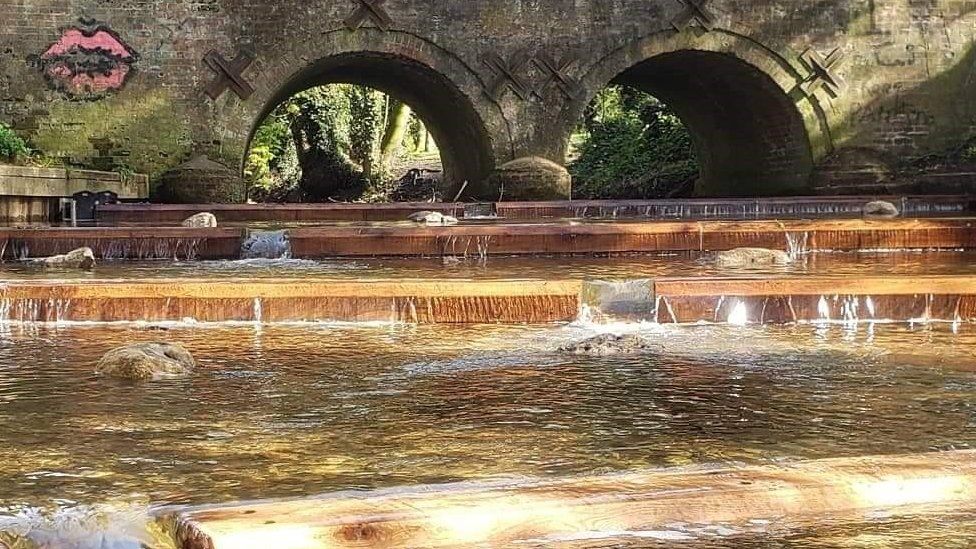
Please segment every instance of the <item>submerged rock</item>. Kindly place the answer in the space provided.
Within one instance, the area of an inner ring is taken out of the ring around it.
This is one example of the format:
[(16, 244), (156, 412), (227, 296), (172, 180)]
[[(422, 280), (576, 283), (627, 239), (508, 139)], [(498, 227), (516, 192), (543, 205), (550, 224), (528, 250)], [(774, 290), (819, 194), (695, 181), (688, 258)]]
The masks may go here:
[(432, 225), (454, 225), (460, 221), (455, 217), (438, 212), (426, 211), (421, 211), (410, 215), (408, 219), (417, 223)]
[(731, 250), (720, 252), (716, 255), (716, 263), (722, 267), (758, 267), (790, 264), (792, 260), (788, 253), (783, 251), (760, 248), (739, 248)]
[(190, 374), (196, 366), (196, 361), (185, 347), (179, 344), (154, 342), (134, 344), (111, 350), (101, 359), (96, 367), (96, 374), (103, 376), (133, 381), (141, 381), (185, 376)]
[(214, 214), (207, 212), (202, 212), (192, 216), (183, 221), (182, 226), (189, 228), (216, 228), (218, 225), (217, 219)]
[(597, 356), (597, 357), (639, 353), (660, 350), (658, 346), (649, 343), (646, 339), (634, 334), (622, 335), (604, 334), (562, 347), (558, 351), (578, 355)]
[(869, 218), (885, 218), (889, 219), (898, 217), (901, 213), (897, 206), (890, 202), (884, 201), (874, 201), (865, 205), (863, 209), (863, 216)]
[(34, 263), (47, 267), (54, 268), (83, 269), (91, 269), (95, 267), (96, 262), (94, 253), (92, 249), (87, 247), (83, 247), (72, 251), (66, 254), (33, 260)]

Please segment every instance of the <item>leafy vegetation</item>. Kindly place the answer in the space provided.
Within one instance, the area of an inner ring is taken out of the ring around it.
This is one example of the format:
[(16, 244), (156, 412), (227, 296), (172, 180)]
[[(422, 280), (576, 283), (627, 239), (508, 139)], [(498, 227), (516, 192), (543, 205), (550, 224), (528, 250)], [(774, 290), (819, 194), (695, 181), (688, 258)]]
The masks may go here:
[(899, 170), (906, 175), (938, 171), (976, 165), (976, 136), (972, 135), (961, 142), (945, 150), (927, 154), (923, 156), (906, 158), (901, 163)]
[(674, 196), (689, 187), (698, 174), (699, 168), (690, 134), (675, 113), (651, 95), (629, 87), (612, 86), (603, 90), (589, 106), (582, 124), (573, 137), (572, 143), (575, 157), (569, 168), (574, 178), (574, 197), (590, 199), (632, 199), (655, 198)]
[(0, 161), (11, 162), (26, 159), (30, 156), (31, 152), (25, 141), (20, 137), (8, 126), (0, 122)]
[(314, 88), (296, 95), (278, 107), (257, 129), (245, 166), (245, 174), (249, 181), (251, 199), (259, 201), (390, 200), (391, 180), (401, 175), (396, 169), (399, 159), (421, 151), (428, 141), (426, 128), (407, 106), (378, 91), (361, 86), (338, 84)]
[[(250, 183), (250, 198), (259, 201), (305, 201), (350, 200), (381, 202), (400, 198), (403, 193), (394, 182), (407, 171), (403, 159), (416, 160), (436, 156), (436, 147), (422, 121), (407, 106), (382, 93), (365, 87), (345, 84), (323, 86), (297, 94), (278, 107), (258, 128), (244, 169)], [(573, 137), (575, 158), (570, 167), (575, 181), (575, 196), (582, 198), (645, 198), (669, 196), (686, 188), (699, 172), (690, 135), (672, 110), (648, 94), (626, 87), (609, 87), (589, 106), (583, 123)], [(430, 192), (420, 189), (419, 195), (431, 196)]]

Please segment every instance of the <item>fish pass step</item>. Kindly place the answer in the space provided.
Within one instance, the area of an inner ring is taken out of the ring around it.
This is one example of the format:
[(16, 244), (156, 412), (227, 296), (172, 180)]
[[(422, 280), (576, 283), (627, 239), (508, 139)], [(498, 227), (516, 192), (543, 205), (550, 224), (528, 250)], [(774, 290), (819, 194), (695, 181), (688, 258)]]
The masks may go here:
[(78, 322), (177, 322), (189, 320), (201, 322), (385, 322), (469, 324), (500, 323), (511, 324), (569, 322), (579, 319), (596, 322), (621, 322), (773, 324), (804, 322), (919, 321), (976, 322), (976, 276), (917, 276), (909, 278), (804, 276), (769, 278), (666, 278), (609, 282), (570, 280), (451, 280), (369, 281), (276, 279), (234, 280), (22, 281), (0, 284), (0, 322), (37, 323)]
[(193, 215), (204, 212), (214, 213), (220, 223), (264, 222), (295, 223), (323, 221), (406, 221), (409, 215), (421, 211), (435, 211), (456, 217), (462, 217), (465, 211), (466, 204), (442, 203), (396, 203), (392, 204), (211, 204), (189, 205), (151, 204), (117, 204), (100, 206), (97, 211), (97, 217), (100, 223), (169, 223), (178, 224)]
[(0, 321), (17, 322), (124, 322), (128, 321), (175, 322), (190, 320), (201, 322), (374, 322), (441, 323), (545, 323), (570, 320), (577, 315), (581, 283), (576, 281), (368, 281), (272, 279), (200, 281), (183, 279), (115, 282), (61, 281), (0, 284)]
[(583, 200), (556, 202), (513, 202), (496, 204), (497, 216), (509, 219), (572, 218), (721, 220), (726, 219), (753, 219), (861, 217), (866, 203), (879, 200), (895, 204), (904, 216), (928, 216), (965, 215), (976, 211), (976, 197), (964, 195), (926, 196), (825, 196), (770, 198), (729, 198), (634, 200)]
[(751, 521), (796, 520), (814, 524), (819, 520), (877, 512), (893, 516), (908, 516), (937, 506), (970, 508), (976, 501), (976, 452), (971, 450), (917, 455), (831, 459), (770, 466), (660, 470), (564, 480), (530, 480), (417, 487), (285, 501), (273, 501), (161, 512), (160, 521), (182, 549), (312, 549), (317, 548), (506, 546), (520, 542), (536, 545), (606, 532), (613, 538), (628, 532), (664, 531), (675, 524), (702, 525), (748, 525)]
[(856, 277), (836, 277), (808, 276), (785, 278), (706, 278), (664, 279), (655, 281), (655, 297), (657, 304), (653, 321), (661, 323), (690, 323), (705, 322), (743, 324), (784, 324), (804, 322), (919, 321), (976, 322), (976, 276)]
[[(562, 255), (682, 251), (701, 252), (727, 250), (742, 247), (759, 247), (793, 251), (907, 249), (976, 249), (976, 219), (891, 220), (646, 222), (473, 225), (446, 227), (333, 227), (299, 228), (286, 231), (292, 257), (307, 259), (337, 257), (416, 256), (438, 257), (445, 256), (485, 257), (495, 255)], [(0, 229), (0, 257), (7, 260), (56, 255), (83, 246), (92, 247), (97, 257), (119, 259), (238, 259), (249, 231), (242, 228), (197, 229), (171, 228), (91, 228), (25, 229)]]
[(756, 219), (786, 217), (860, 216), (864, 205), (874, 200), (882, 200), (896, 204), (905, 215), (914, 216), (939, 215), (959, 215), (976, 212), (976, 199), (970, 196), (886, 196), (802, 197), (749, 199), (612, 200), (589, 200), (542, 202), (501, 202), (476, 205), (453, 203), (344, 204), (264, 204), (196, 205), (122, 204), (99, 206), (97, 216), (101, 223), (179, 223), (198, 212), (214, 213), (220, 222), (285, 222), (360, 221), (405, 221), (410, 214), (423, 210), (435, 211), (456, 217), (482, 216), (493, 213), (502, 218), (525, 220), (545, 218), (634, 218), (657, 219)]
[(976, 219), (953, 219), (949, 220), (886, 220), (670, 222), (480, 225), (448, 227), (335, 227), (303, 228), (289, 231), (294, 257), (434, 256), (555, 255), (684, 251), (702, 252), (726, 250), (742, 247), (758, 247), (794, 251), (836, 250), (841, 251), (891, 249), (976, 249)]
[(240, 256), (245, 233), (239, 228), (196, 229), (179, 227), (163, 228), (34, 228), (30, 229), (0, 228), (0, 260), (12, 260), (45, 257), (62, 254), (81, 247), (90, 247), (99, 259), (156, 260), (234, 259)]

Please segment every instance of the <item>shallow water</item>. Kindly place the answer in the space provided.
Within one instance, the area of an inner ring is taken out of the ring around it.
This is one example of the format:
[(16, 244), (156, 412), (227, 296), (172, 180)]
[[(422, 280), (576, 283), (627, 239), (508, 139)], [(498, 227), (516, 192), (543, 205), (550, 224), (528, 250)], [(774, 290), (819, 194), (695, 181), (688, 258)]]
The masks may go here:
[[(0, 516), (0, 530), (17, 531), (30, 524), (63, 530), (66, 524), (98, 535), (82, 543), (58, 547), (101, 547), (103, 528), (109, 537), (139, 531), (148, 505), (211, 503), (518, 476), (558, 478), (651, 468), (731, 463), (757, 464), (831, 457), (910, 453), (976, 447), (976, 325), (904, 325), (756, 327), (623, 325), (596, 327), (406, 326), (368, 325), (178, 327), (164, 330), (133, 326), (3, 327), (0, 332)], [(915, 520), (875, 517), (823, 526), (786, 523), (697, 527), (676, 525), (666, 531), (586, 540), (547, 540), (519, 546), (610, 547), (794, 547), (959, 547), (976, 532), (976, 514), (944, 511)], [(202, 364), (192, 378), (134, 385), (97, 379), (92, 372), (98, 357), (119, 343), (162, 339), (186, 344)], [(661, 346), (654, 355), (592, 359), (557, 353), (558, 346), (593, 335), (596, 330), (641, 331)]]
[(640, 549), (679, 548), (702, 549), (915, 549), (922, 547), (945, 549), (957, 549), (970, 548), (976, 536), (976, 510), (930, 509), (928, 513), (897, 517), (878, 515), (862, 517), (832, 517), (816, 524), (799, 522), (756, 522), (746, 526), (731, 525), (695, 526), (674, 524), (671, 528), (606, 539), (577, 540), (555, 543), (549, 540), (535, 544), (519, 544), (520, 547), (540, 548), (557, 546), (563, 549), (602, 549), (617, 548)]
[(211, 261), (174, 262), (170, 261), (103, 261), (92, 271), (71, 271), (38, 268), (27, 264), (14, 262), (0, 263), (0, 279), (65, 279), (185, 278), (275, 278), (387, 279), (428, 278), (477, 279), (592, 279), (607, 280), (673, 276), (767, 275), (915, 275), (921, 273), (932, 275), (976, 275), (976, 251), (956, 252), (903, 252), (817, 253), (803, 255), (794, 264), (753, 269), (717, 267), (708, 254), (641, 254), (606, 256), (552, 257), (490, 257), (486, 259), (452, 259), (394, 258), (314, 261), (289, 259), (275, 260)]
[[(517, 475), (555, 476), (710, 463), (771, 461), (968, 448), (976, 443), (976, 359), (972, 355), (976, 328), (877, 326), (854, 332), (838, 328), (647, 327), (663, 351), (652, 356), (588, 359), (553, 352), (558, 346), (591, 333), (584, 327), (541, 328), (377, 326), (175, 328), (165, 332), (121, 327), (13, 328), (0, 336), (0, 507), (15, 508), (139, 500), (148, 503), (207, 503)], [(96, 379), (91, 370), (100, 355), (120, 342), (162, 339), (186, 343), (203, 365), (191, 379), (132, 385)]]

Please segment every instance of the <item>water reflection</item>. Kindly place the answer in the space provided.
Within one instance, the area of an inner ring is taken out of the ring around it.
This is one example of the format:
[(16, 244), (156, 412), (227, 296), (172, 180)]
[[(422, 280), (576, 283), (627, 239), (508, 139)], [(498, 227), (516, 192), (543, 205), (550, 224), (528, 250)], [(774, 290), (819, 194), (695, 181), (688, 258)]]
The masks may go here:
[[(971, 325), (912, 328), (905, 326), (841, 327), (603, 326), (602, 330), (641, 329), (662, 346), (661, 354), (593, 359), (556, 354), (558, 346), (593, 333), (594, 327), (408, 326), (348, 326), (175, 328), (164, 331), (117, 327), (11, 327), (0, 336), (0, 485), (0, 507), (15, 515), (37, 507), (47, 514), (82, 505), (193, 504), (526, 475), (549, 477), (724, 462), (750, 463), (969, 448), (976, 443), (976, 356), (976, 332)], [(203, 366), (192, 378), (133, 385), (97, 380), (92, 373), (96, 359), (119, 342), (162, 339), (187, 344)], [(636, 546), (652, 546), (659, 541), (639, 539)]]
[(389, 258), (337, 259), (316, 261), (298, 259), (176, 262), (168, 261), (103, 261), (94, 270), (85, 272), (41, 269), (17, 262), (0, 263), (0, 277), (13, 280), (26, 279), (111, 279), (203, 277), (214, 278), (248, 278), (281, 277), (352, 279), (452, 278), (459, 279), (539, 279), (552, 276), (554, 262), (558, 263), (560, 278), (583, 278), (605, 280), (674, 276), (694, 276), (752, 274), (863, 276), (873, 275), (914, 276), (921, 272), (931, 275), (951, 275), (976, 274), (976, 252), (948, 252), (887, 252), (815, 253), (802, 255), (791, 265), (754, 269), (717, 268), (709, 259), (708, 254), (689, 253), (562, 257), (490, 257), (484, 260), (473, 258)]

